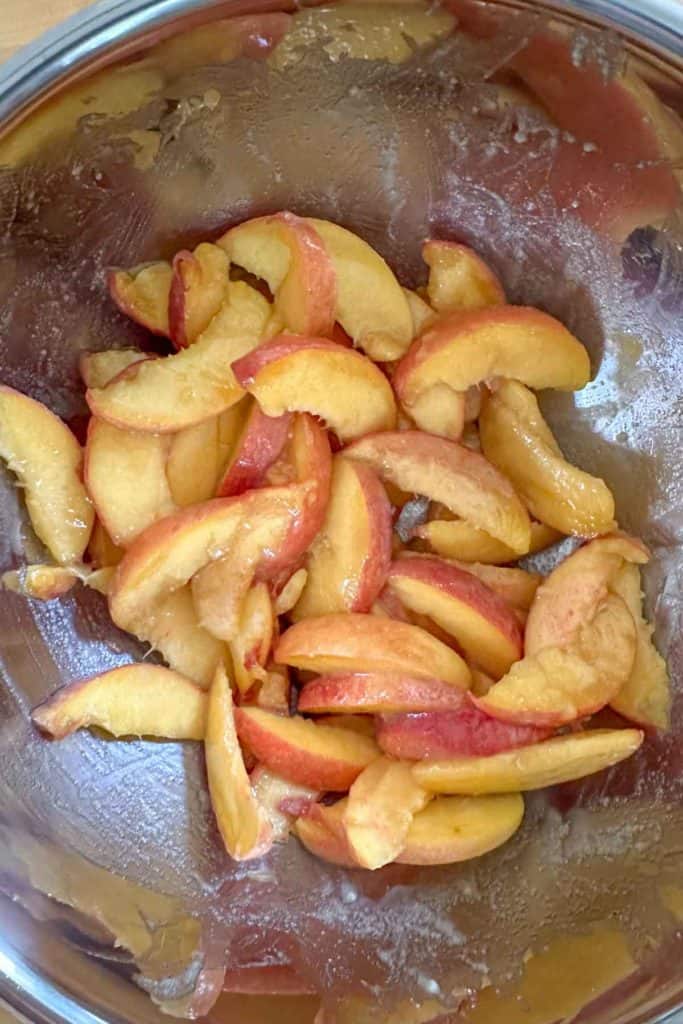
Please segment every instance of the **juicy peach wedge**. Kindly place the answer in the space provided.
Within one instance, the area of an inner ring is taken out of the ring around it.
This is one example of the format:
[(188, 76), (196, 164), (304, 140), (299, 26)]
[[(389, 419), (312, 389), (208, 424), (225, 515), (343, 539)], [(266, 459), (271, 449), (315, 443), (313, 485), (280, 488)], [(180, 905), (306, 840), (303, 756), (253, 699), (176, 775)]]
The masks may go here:
[(347, 868), (358, 868), (359, 866), (350, 848), (343, 829), (342, 819), (347, 803), (347, 797), (330, 806), (317, 804), (305, 815), (300, 817), (295, 821), (293, 829), (298, 839), (309, 852), (326, 861)]
[(278, 417), (271, 417), (264, 414), (256, 402), (252, 402), (216, 490), (217, 496), (225, 497), (239, 494), (262, 484), (267, 470), (278, 457), (285, 445), (291, 425), (291, 414), (287, 413)]
[(385, 714), (398, 712), (451, 710), (461, 707), (463, 697), (453, 686), (438, 679), (423, 679), (397, 673), (376, 672), (322, 676), (305, 684), (299, 693), (298, 710), (303, 713), (332, 715), (365, 714)]
[(246, 397), (217, 416), (210, 418), (176, 433), (171, 437), (166, 467), (166, 473), (173, 501), (180, 509), (203, 502), (215, 496), (249, 409), (250, 400)]
[(428, 240), (422, 246), (422, 258), (429, 268), (427, 294), (431, 307), (441, 315), (464, 309), (477, 309), (504, 304), (506, 300), (502, 285), (494, 273), (474, 250), (465, 245), (448, 241)]
[(140, 349), (129, 348), (95, 351), (84, 351), (79, 358), (79, 371), (86, 388), (103, 387), (131, 365), (149, 358), (154, 358)]
[(284, 842), (289, 836), (295, 819), (306, 812), (322, 795), (318, 790), (292, 783), (259, 764), (251, 773), (250, 778), (251, 787), (257, 800), (267, 815), (272, 829), (274, 842)]
[[(219, 665), (225, 662), (230, 655), (226, 645), (214, 637), (201, 626), (195, 609), (190, 586), (185, 585), (160, 596), (127, 626), (128, 631), (160, 653), (170, 668), (188, 677), (203, 689), (208, 689)], [(111, 578), (106, 592), (109, 598), (115, 589), (115, 578)]]
[(24, 565), (21, 569), (5, 571), (0, 579), (3, 588), (30, 598), (43, 601), (47, 601), (55, 599), (70, 591), (87, 570), (82, 566), (80, 570), (73, 566), (64, 566), (45, 564)]
[(526, 553), (530, 545), (530, 521), (527, 513), (508, 480), (481, 455), (446, 439), (410, 430), (368, 435), (348, 446), (344, 455), (364, 462), (373, 467), (383, 480), (389, 481), (405, 491), (423, 495), (448, 507), (452, 512), (493, 536), (521, 554)]
[(169, 292), (168, 307), (169, 333), (175, 348), (183, 348), (193, 343), (207, 327), (228, 296), (229, 276), (229, 260), (223, 249), (210, 243), (200, 243), (193, 252), (183, 250), (175, 254), (172, 266), (172, 278)]
[(82, 482), (82, 450), (75, 437), (65, 424), (41, 403), (7, 386), (0, 386), (0, 458), (4, 459), (10, 471), (16, 475), (22, 488), (30, 521), (36, 534), (59, 564), (78, 562), (82, 557), (88, 542), (94, 519), (94, 512)]
[(171, 740), (204, 740), (206, 726), (207, 695), (189, 679), (161, 666), (137, 664), (124, 666), (61, 688), (47, 701), (32, 712), (32, 720), (44, 732), (59, 740), (82, 728), (100, 727), (115, 736), (148, 736)]
[(107, 282), (110, 295), (122, 313), (155, 334), (167, 337), (170, 335), (169, 320), (169, 297), (173, 272), (171, 265), (164, 260), (132, 267), (128, 270), (113, 268), (107, 272)]
[(642, 731), (635, 729), (593, 730), (556, 737), (534, 745), (485, 757), (465, 757), (418, 763), (412, 770), (419, 785), (432, 792), (468, 795), (499, 794), (533, 790), (579, 779), (613, 766), (634, 754), (642, 744), (644, 736)]
[[(502, 565), (513, 561), (520, 556), (508, 546), (465, 520), (435, 518), (430, 521), (417, 527), (414, 533), (415, 537), (427, 542), (432, 551), (440, 556), (466, 562)], [(542, 523), (532, 521), (531, 526), (529, 550), (523, 554), (533, 554), (544, 550), (562, 539), (563, 534)]]
[(520, 828), (524, 813), (524, 801), (520, 794), (513, 793), (488, 796), (452, 797), (438, 797), (415, 816), (408, 831), (403, 849), (396, 859), (398, 863), (418, 865), (435, 865), (461, 862), (481, 856), (504, 844)]

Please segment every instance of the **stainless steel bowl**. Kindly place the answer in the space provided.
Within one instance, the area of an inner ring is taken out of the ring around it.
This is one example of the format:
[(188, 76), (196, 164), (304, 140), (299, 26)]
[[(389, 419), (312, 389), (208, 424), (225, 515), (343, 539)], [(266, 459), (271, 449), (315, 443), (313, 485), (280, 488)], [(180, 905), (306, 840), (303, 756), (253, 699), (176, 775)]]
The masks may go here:
[[(418, 29), (406, 4), (348, 8), (335, 20), (304, 8), (290, 23), (271, 3), (124, 0), (97, 4), (39, 40), (0, 70), (0, 314), (0, 378), (47, 402), (79, 431), (85, 409), (75, 369), (79, 350), (153, 342), (111, 308), (103, 281), (104, 268), (162, 256), (255, 212), (284, 207), (341, 220), (381, 249), (409, 284), (419, 280), (418, 242), (430, 232), (472, 241), (500, 272), (513, 301), (539, 304), (563, 318), (590, 347), (597, 379), (580, 395), (546, 402), (545, 408), (568, 453), (613, 486), (622, 525), (641, 534), (654, 550), (646, 575), (647, 601), (678, 690), (671, 736), (652, 739), (640, 759), (580, 786), (567, 786), (529, 800), (525, 827), (511, 845), (472, 864), (425, 872), (394, 866), (372, 876), (331, 870), (290, 843), (260, 863), (231, 865), (215, 841), (198, 750), (150, 743), (114, 744), (86, 734), (52, 745), (32, 733), (26, 711), (55, 686), (145, 652), (111, 627), (103, 602), (84, 591), (41, 606), (4, 593), (0, 605), (0, 998), (29, 1020), (49, 1024), (145, 1024), (167, 1012), (227, 1022), (312, 1021), (324, 996), (320, 1022), (447, 1020), (603, 1024), (683, 1020), (683, 794), (681, 679), (683, 484), (680, 463), (683, 364), (681, 210), (675, 177), (683, 162), (679, 124), (661, 105), (683, 111), (682, 5), (662, 0), (539, 4), (451, 2), (464, 27), (454, 34), (448, 13), (422, 14)], [(40, 557), (11, 481), (0, 478), (1, 569)], [(644, 92), (631, 76), (646, 126), (657, 122), (658, 151), (646, 158), (638, 147), (638, 123), (620, 120), (611, 88), (623, 80), (624, 60), (659, 96)], [(570, 42), (560, 46), (540, 78), (526, 75), (516, 56), (546, 30)]]

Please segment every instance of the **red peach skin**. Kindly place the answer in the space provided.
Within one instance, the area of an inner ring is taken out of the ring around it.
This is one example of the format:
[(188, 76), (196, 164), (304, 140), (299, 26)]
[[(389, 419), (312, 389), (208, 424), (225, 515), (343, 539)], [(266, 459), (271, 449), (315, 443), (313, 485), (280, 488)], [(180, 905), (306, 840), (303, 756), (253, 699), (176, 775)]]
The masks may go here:
[(261, 486), (267, 469), (279, 456), (286, 442), (291, 423), (291, 414), (286, 414), (279, 417), (270, 417), (265, 415), (255, 402), (248, 414), (216, 492), (217, 496), (226, 497), (240, 494), (253, 488)]
[(299, 693), (298, 711), (308, 714), (376, 714), (415, 711), (440, 711), (459, 709), (464, 698), (453, 686), (438, 679), (423, 679), (397, 673), (379, 672), (322, 676), (305, 684)]

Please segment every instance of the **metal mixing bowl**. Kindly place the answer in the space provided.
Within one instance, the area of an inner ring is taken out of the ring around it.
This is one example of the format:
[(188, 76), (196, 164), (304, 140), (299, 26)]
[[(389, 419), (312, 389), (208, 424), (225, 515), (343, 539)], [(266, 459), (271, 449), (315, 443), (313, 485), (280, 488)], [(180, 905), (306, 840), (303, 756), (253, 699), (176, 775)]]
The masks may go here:
[[(570, 457), (607, 479), (617, 498), (620, 523), (643, 536), (654, 552), (644, 577), (649, 610), (678, 691), (671, 736), (650, 739), (644, 753), (621, 769), (529, 799), (525, 827), (510, 845), (472, 864), (422, 871), (395, 866), (366, 878), (313, 861), (293, 841), (261, 862), (232, 865), (218, 845), (208, 809), (200, 750), (155, 743), (112, 743), (86, 733), (52, 745), (35, 736), (26, 711), (59, 684), (142, 655), (142, 647), (111, 627), (103, 601), (82, 589), (44, 606), (4, 593), (0, 602), (0, 998), (32, 1022), (142, 1024), (163, 1019), (160, 1010), (213, 1021), (313, 1021), (320, 999), (286, 990), (322, 991), (327, 1022), (446, 1020), (583, 1024), (683, 1021), (683, 758), (680, 591), (683, 589), (683, 475), (680, 468), (682, 236), (675, 172), (682, 162), (679, 127), (659, 104), (683, 110), (682, 6), (674, 0), (491, 5), (452, 0), (465, 28), (453, 35), (448, 15), (432, 13), (417, 31), (406, 5), (351, 8), (320, 32), (320, 14), (297, 13), (293, 23), (273, 12), (275, 3), (121, 0), (97, 5), (71, 19), (0, 69), (0, 124), (14, 129), (0, 139), (0, 378), (46, 402), (79, 432), (85, 408), (76, 370), (81, 350), (154, 342), (116, 312), (107, 298), (103, 270), (167, 255), (253, 213), (288, 208), (346, 223), (381, 249), (407, 283), (419, 283), (419, 242), (429, 233), (471, 241), (502, 275), (512, 301), (538, 304), (559, 316), (586, 342), (597, 378), (580, 395), (545, 400), (545, 410)], [(621, 82), (624, 55), (660, 98), (639, 92), (644, 124), (656, 120), (662, 148), (650, 159), (635, 151), (614, 106), (614, 76)], [(0, 478), (1, 569), (38, 559), (41, 554), (10, 477)], [(570, 49), (561, 49), (540, 88), (543, 103), (515, 58), (551, 19)], [(272, 995), (224, 994), (211, 1010), (228, 966), (227, 989), (244, 993), (268, 982)], [(219, 19), (269, 8), (267, 19), (239, 23), (239, 31)], [(268, 52), (295, 25), (297, 43)], [(473, 1011), (466, 997), (483, 990)]]

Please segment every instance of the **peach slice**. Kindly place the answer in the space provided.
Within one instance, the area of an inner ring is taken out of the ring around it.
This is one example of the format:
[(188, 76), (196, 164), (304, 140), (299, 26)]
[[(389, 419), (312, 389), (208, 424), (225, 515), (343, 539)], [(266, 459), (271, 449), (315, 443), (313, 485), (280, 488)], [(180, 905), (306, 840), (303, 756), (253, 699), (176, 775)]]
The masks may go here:
[(352, 856), (361, 867), (375, 870), (393, 861), (403, 849), (414, 815), (425, 807), (431, 797), (415, 782), (409, 764), (381, 757), (375, 760), (362, 771), (351, 787), (342, 818), (342, 824)]
[(23, 492), (29, 517), (35, 533), (58, 563), (63, 564), (80, 561), (88, 542), (94, 519), (93, 509), (82, 482), (82, 450), (75, 437), (65, 424), (41, 403), (9, 387), (0, 386), (0, 457), (6, 461), (9, 470), (16, 475)]
[(426, 391), (424, 395), (418, 396), (408, 407), (399, 394), (402, 409), (423, 432), (456, 441), (460, 440), (464, 432), (467, 401), (467, 392), (456, 392), (443, 383), (437, 383)]
[(274, 610), (276, 615), (286, 615), (292, 610), (300, 599), (307, 582), (308, 576), (308, 572), (305, 568), (301, 568), (292, 573), (292, 574), (274, 599)]
[(391, 561), (392, 512), (382, 484), (370, 467), (337, 455), (333, 461), (330, 496), (324, 523), (310, 550), (307, 561), (308, 579), (302, 595), (294, 611), (294, 618), (299, 619), (339, 611), (367, 612), (384, 585)]
[(273, 836), (268, 817), (252, 791), (236, 732), (236, 712), (233, 707), (232, 692), (224, 669), (220, 667), (216, 672), (209, 694), (205, 744), (205, 754), (210, 796), (218, 827), (228, 853), (236, 860), (249, 860), (264, 855), (272, 845)]
[(379, 672), (322, 676), (305, 684), (299, 693), (298, 711), (308, 714), (376, 714), (415, 711), (437, 711), (458, 709), (462, 703), (463, 697), (453, 686), (438, 679), (427, 679), (392, 673)]
[(270, 661), (267, 665), (262, 679), (256, 683), (250, 692), (244, 696), (242, 703), (249, 703), (265, 710), (285, 715), (290, 715), (291, 693), (291, 685), (289, 677), (289, 669), (285, 666), (279, 666)]
[(466, 309), (475, 309), (503, 305), (506, 301), (504, 290), (496, 275), (476, 252), (467, 246), (449, 241), (429, 240), (422, 245), (422, 258), (429, 268), (427, 294), (431, 307), (440, 315)]
[(590, 378), (589, 357), (583, 345), (556, 319), (536, 309), (504, 305), (497, 307), (453, 313), (442, 318), (413, 343), (397, 368), (393, 378), (393, 386), (401, 403), (411, 415), (417, 402), (421, 408), (428, 406), (430, 390), (447, 388), (455, 394), (465, 392), (470, 386), (499, 377), (513, 378), (536, 388), (552, 387), (567, 390), (575, 390), (584, 386)]
[(228, 298), (199, 339), (190, 347), (170, 356), (142, 362), (130, 367), (105, 387), (88, 389), (86, 398), (93, 414), (121, 428), (156, 433), (175, 432), (217, 415), (240, 400), (244, 393), (231, 368), (231, 363), (255, 347), (266, 329), (270, 313), (270, 305), (256, 290), (245, 283), (239, 281), (228, 284)]
[(275, 307), (284, 326), (292, 332), (314, 336), (330, 334), (333, 327), (337, 282), (334, 266), (318, 233), (312, 223), (286, 211), (277, 214), (249, 220), (233, 228), (220, 238), (217, 244), (225, 249), (232, 262), (265, 281), (275, 298)]
[(481, 442), (485, 456), (508, 477), (534, 517), (563, 533), (590, 536), (614, 530), (614, 498), (604, 481), (585, 472), (565, 460), (540, 412), (536, 398), (532, 392), (516, 381), (504, 381), (485, 403), (479, 421)]
[(274, 842), (283, 842), (289, 837), (295, 818), (307, 813), (309, 807), (317, 801), (321, 795), (320, 791), (293, 783), (273, 773), (262, 765), (258, 765), (251, 774), (250, 778), (252, 790), (257, 800), (269, 818)]
[(200, 243), (193, 252), (182, 250), (175, 255), (172, 266), (172, 276), (168, 304), (169, 331), (171, 339), (176, 348), (183, 348), (193, 343), (207, 327), (227, 297), (229, 280), (229, 260), (224, 250), (218, 246), (208, 243)]
[(610, 589), (624, 601), (634, 620), (636, 627), (636, 651), (631, 674), (611, 702), (612, 708), (628, 719), (644, 727), (664, 729), (669, 727), (671, 700), (670, 685), (665, 661), (656, 649), (652, 640), (653, 628), (643, 618), (639, 568), (633, 564), (624, 564), (610, 583)]
[[(145, 614), (141, 614), (128, 630), (161, 654), (171, 669), (188, 677), (203, 689), (208, 689), (217, 669), (229, 656), (228, 648), (200, 625), (195, 609), (190, 586), (184, 586), (158, 598)], [(115, 579), (110, 579), (107, 592), (109, 598), (115, 587)]]
[(439, 679), (460, 690), (466, 690), (470, 679), (469, 670), (457, 653), (417, 626), (377, 616), (354, 613), (340, 613), (302, 620), (285, 631), (276, 646), (274, 656), (276, 661), (300, 669), (324, 674), (353, 673), (400, 673), (423, 679)]
[(116, 567), (125, 554), (124, 549), (114, 543), (102, 523), (96, 518), (87, 549), (88, 561), (96, 568)]
[(257, 403), (253, 402), (244, 422), (215, 493), (223, 497), (240, 494), (262, 484), (266, 471), (279, 456), (286, 443), (291, 424), (291, 414), (274, 417), (267, 416), (261, 410)]
[(546, 739), (551, 735), (552, 729), (537, 726), (516, 724), (500, 721), (487, 715), (468, 699), (457, 709), (419, 712), (417, 708), (409, 713), (383, 715), (378, 721), (376, 727), (377, 742), (383, 752), (393, 757), (410, 760), (439, 759), (461, 756), (489, 756), (500, 752), (528, 746)]
[(336, 275), (336, 296), (334, 317), (353, 340), (355, 346), (363, 349), (373, 361), (386, 362), (400, 358), (407, 349), (413, 336), (413, 321), (408, 302), (396, 277), (381, 256), (359, 236), (332, 222), (309, 217), (308, 222), (321, 238)]
[(540, 574), (527, 571), (517, 567), (501, 567), (478, 563), (462, 563), (454, 562), (453, 564), (477, 577), (511, 606), (515, 609), (528, 612), (543, 578)]
[(390, 385), (385, 376), (366, 356), (325, 339), (284, 334), (267, 341), (234, 363), (232, 368), (239, 384), (254, 395), (262, 409), (269, 416), (279, 416), (288, 411), (298, 410), (319, 416), (343, 442), (373, 431), (392, 429), (396, 418), (396, 407)]
[(582, 778), (611, 767), (635, 753), (643, 742), (644, 733), (636, 729), (592, 730), (560, 736), (530, 746), (485, 757), (468, 757), (426, 762), (416, 765), (413, 770), (417, 783), (432, 792), (471, 795), (505, 793), (534, 790)]
[(339, 728), (345, 728), (375, 740), (375, 726), (373, 718), (363, 714), (335, 714), (329, 715), (324, 715), (317, 718), (316, 720), (318, 724), (330, 725)]
[(60, 740), (80, 728), (100, 727), (115, 736), (150, 736), (171, 740), (204, 740), (207, 715), (207, 698), (205, 693), (186, 677), (161, 666), (134, 664), (121, 667), (61, 688), (47, 701), (32, 712), (32, 720), (43, 731)]
[[(505, 544), (464, 520), (450, 520), (437, 518), (415, 528), (414, 536), (428, 543), (431, 549), (440, 556), (455, 559), (464, 562), (472, 562), (492, 564), (502, 564), (513, 561), (520, 555)], [(532, 520), (529, 550), (523, 554), (533, 554), (546, 549), (563, 538), (563, 534), (542, 523)]]
[(349, 446), (345, 451), (345, 456), (365, 462), (375, 469), (383, 480), (388, 480), (405, 491), (421, 494), (445, 505), (454, 513), (497, 538), (521, 554), (528, 552), (530, 541), (530, 521), (527, 513), (508, 480), (481, 455), (451, 441), (415, 431), (403, 431), (369, 435)]
[(249, 590), (244, 600), (240, 615), (239, 626), (235, 637), (231, 639), (230, 645), (235, 681), (240, 694), (245, 694), (255, 682), (266, 677), (265, 666), (269, 656), (275, 632), (275, 623), (272, 603), (268, 587), (265, 583), (256, 583)]
[(627, 607), (620, 598), (610, 595), (600, 607), (592, 621), (579, 627), (568, 648), (547, 647), (512, 666), (508, 674), (482, 697), (476, 699), (478, 705), (485, 713), (509, 722), (557, 727), (594, 713), (614, 699), (632, 672), (636, 647), (636, 633), (634, 621)]
[(11, 570), (3, 573), (0, 580), (3, 588), (35, 600), (48, 601), (62, 596), (73, 588), (80, 578), (78, 571), (73, 566), (63, 566), (44, 564), (25, 565), (17, 570)]
[(437, 315), (430, 305), (414, 290), (403, 288), (403, 293), (407, 301), (411, 314), (413, 325), (413, 337), (418, 336), (435, 322)]
[(148, 354), (136, 348), (123, 348), (98, 351), (87, 351), (82, 353), (79, 359), (79, 371), (86, 388), (103, 387), (130, 366), (152, 357)]
[(315, 789), (335, 791), (346, 791), (366, 766), (380, 755), (377, 746), (371, 739), (346, 729), (319, 725), (298, 716), (287, 718), (256, 708), (243, 707), (235, 710), (236, 726), (240, 740), (267, 768), (292, 782)]
[(623, 533), (614, 533), (597, 539), (580, 547), (556, 567), (546, 578), (538, 589), (531, 607), (526, 627), (525, 640), (526, 654), (533, 655), (547, 647), (568, 646), (581, 626), (593, 619), (599, 607), (607, 597), (613, 580), (625, 563), (645, 564), (650, 556), (642, 541)]
[(520, 793), (508, 793), (499, 795), (438, 797), (415, 816), (408, 831), (403, 849), (396, 859), (398, 863), (417, 865), (435, 865), (461, 862), (481, 856), (502, 845), (519, 829), (524, 815), (524, 801)]
[(474, 575), (437, 558), (414, 556), (393, 561), (386, 584), (397, 596), (403, 605), (411, 611), (427, 616), (454, 638), (465, 653), (493, 677), (500, 678), (523, 654), (523, 637), (519, 624), (509, 604), (493, 590)]
[(342, 819), (347, 803), (347, 797), (330, 806), (315, 804), (305, 816), (297, 818), (294, 824), (294, 831), (300, 841), (309, 852), (331, 863), (348, 868), (360, 867), (350, 849), (343, 830)]
[(226, 464), (239, 434), (251, 400), (245, 398), (220, 414), (178, 432), (171, 437), (166, 467), (166, 473), (172, 497), (177, 507), (182, 508), (205, 501), (215, 496), (218, 484), (224, 472)]
[(169, 326), (169, 296), (173, 272), (170, 264), (164, 261), (140, 265), (127, 270), (114, 268), (108, 271), (107, 280), (110, 295), (120, 311), (154, 334), (168, 337), (170, 333)]
[(122, 430), (94, 416), (89, 421), (84, 459), (84, 482), (100, 521), (115, 544), (125, 548), (146, 528), (175, 510), (166, 474), (166, 465), (169, 443), (166, 436)]

